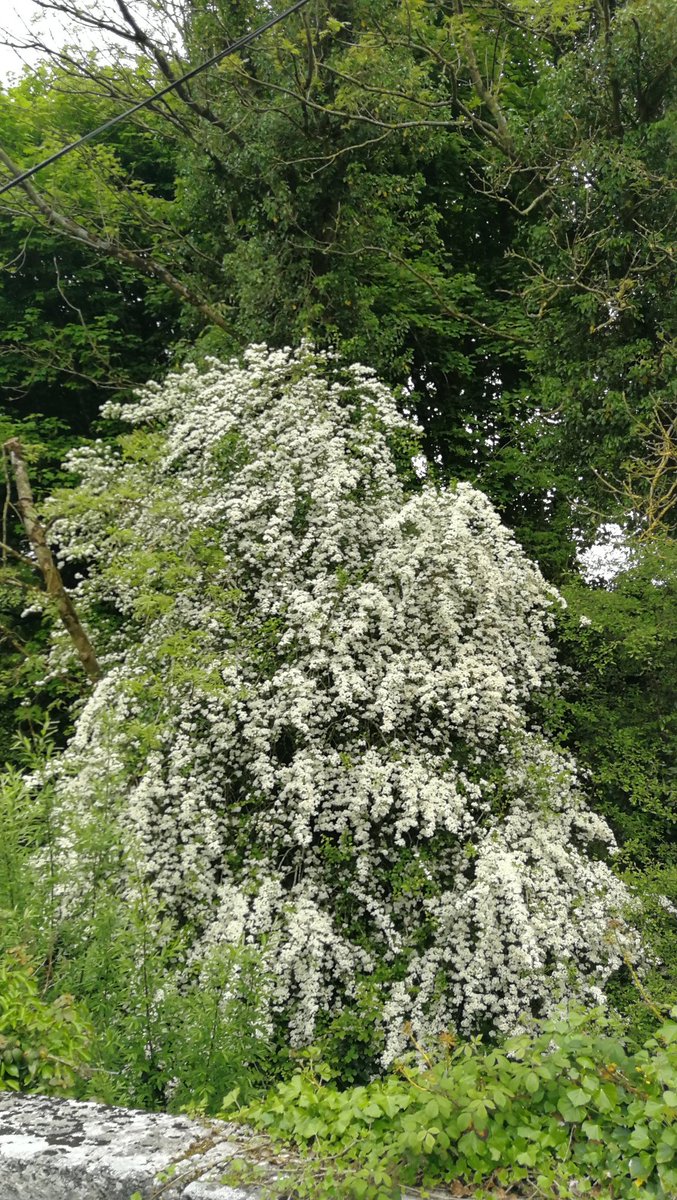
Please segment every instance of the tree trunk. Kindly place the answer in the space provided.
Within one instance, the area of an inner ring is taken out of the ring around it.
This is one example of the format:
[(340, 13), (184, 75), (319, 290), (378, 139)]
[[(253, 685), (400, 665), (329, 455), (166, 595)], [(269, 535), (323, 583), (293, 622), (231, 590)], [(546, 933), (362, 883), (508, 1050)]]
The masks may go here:
[(81, 623), (71, 599), (66, 590), (48, 544), (45, 532), (36, 510), (22, 446), (18, 439), (11, 439), (4, 444), (4, 450), (8, 457), (13, 471), (17, 494), (16, 505), (29, 541), (35, 553), (38, 566), (43, 576), (48, 595), (54, 600), (59, 614), (90, 680), (96, 682), (101, 679), (102, 673), (91, 643)]

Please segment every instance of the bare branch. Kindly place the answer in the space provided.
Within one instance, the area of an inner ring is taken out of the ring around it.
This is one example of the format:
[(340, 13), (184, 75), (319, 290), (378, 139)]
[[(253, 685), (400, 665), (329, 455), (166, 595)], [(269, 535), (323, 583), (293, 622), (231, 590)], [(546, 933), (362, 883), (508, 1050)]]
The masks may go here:
[(34, 549), (38, 566), (43, 576), (48, 595), (54, 600), (57, 610), (88, 676), (93, 683), (99, 682), (103, 674), (88, 636), (81, 623), (72, 601), (66, 590), (46, 539), (45, 531), (36, 510), (22, 446), (18, 439), (10, 439), (3, 447), (13, 471), (17, 494), (17, 504), (27, 537)]
[[(171, 83), (176, 83), (177, 77), (173, 70), (167, 57), (161, 47), (149, 37), (136, 20), (125, 0), (116, 0), (119, 9), (131, 33), (132, 40), (141, 48), (152, 57), (166, 80)], [(240, 148), (244, 148), (244, 141), (237, 132), (220, 119), (210, 108), (194, 99), (187, 85), (177, 82), (175, 92), (195, 115), (227, 133)]]
[[(501, 147), (510, 158), (514, 155), (514, 145), (505, 116), (498, 101), (497, 96), (491, 85), (485, 82), (479, 67), (473, 44), (464, 23), (460, 21), (459, 25), (461, 33), (461, 39), (466, 57), (473, 86), (478, 96), (494, 118), (499, 142)], [(462, 0), (456, 0), (456, 12), (462, 19), (464, 11)]]

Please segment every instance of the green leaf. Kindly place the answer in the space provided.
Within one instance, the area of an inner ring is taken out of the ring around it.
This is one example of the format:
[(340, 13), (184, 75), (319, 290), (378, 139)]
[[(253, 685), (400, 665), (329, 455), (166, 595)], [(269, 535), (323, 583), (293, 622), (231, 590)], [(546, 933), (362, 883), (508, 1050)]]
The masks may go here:
[(601, 1128), (596, 1122), (584, 1121), (582, 1125), (582, 1130), (587, 1137), (594, 1141), (603, 1141), (603, 1136)]
[(630, 1145), (635, 1149), (642, 1150), (648, 1147), (651, 1143), (651, 1139), (645, 1126), (640, 1126), (632, 1131), (629, 1140)]
[(383, 1116), (383, 1110), (381, 1106), (373, 1100), (362, 1110), (365, 1117), (376, 1118)]
[(226, 1094), (220, 1104), (220, 1112), (225, 1113), (231, 1108), (235, 1106), (238, 1100), (240, 1093), (240, 1087), (236, 1086)]

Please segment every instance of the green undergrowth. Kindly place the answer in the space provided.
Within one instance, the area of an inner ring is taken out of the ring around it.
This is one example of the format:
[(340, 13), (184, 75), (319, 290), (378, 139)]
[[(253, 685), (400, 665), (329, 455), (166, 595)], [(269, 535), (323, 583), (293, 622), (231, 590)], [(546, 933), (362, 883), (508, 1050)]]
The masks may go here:
[[(656, 902), (650, 939), (660, 951), (651, 973), (640, 979), (630, 964), (617, 982), (616, 1017), (580, 1011), (539, 1023), (501, 1045), (446, 1038), (431, 1056), (416, 1047), (385, 1076), (370, 1080), (363, 1049), (375, 1041), (373, 1013), (366, 1001), (348, 1025), (335, 1018), (321, 1046), (295, 1059), (283, 1035), (263, 1020), (267, 980), (253, 948), (218, 948), (201, 973), (194, 972), (180, 935), (172, 936), (141, 893), (135, 905), (102, 884), (95, 904), (64, 911), (52, 851), (55, 833), (49, 784), (37, 796), (20, 770), (9, 770), (0, 784), (0, 1089), (65, 1094), (135, 1107), (220, 1115), (254, 1128), (257, 1150), (229, 1168), (232, 1181), (264, 1185), (263, 1196), (306, 1197), (313, 1200), (391, 1200), (440, 1188), (447, 1194), (510, 1195), (559, 1200), (585, 1195), (609, 1200), (677, 1198), (677, 1009), (663, 1019), (672, 1002), (671, 975), (659, 976), (669, 953), (666, 904)], [(106, 830), (97, 828), (91, 853), (103, 876), (111, 849)], [(21, 761), (24, 772), (41, 769), (37, 753)], [(665, 892), (665, 869), (654, 885)]]
[(37, 972), (21, 948), (13, 948), (0, 957), (0, 1090), (43, 1093), (71, 1096), (82, 1091), (83, 1075), (91, 1056), (93, 1030), (81, 1009), (70, 995), (64, 993), (53, 1000), (45, 999), (40, 990)]
[[(473, 1188), (473, 1195), (502, 1194), (505, 1187), (533, 1197), (653, 1197), (659, 1200), (677, 1196), (677, 1019), (663, 1021), (641, 1049), (630, 1053), (619, 1036), (613, 1036), (601, 1012), (578, 1012), (545, 1022), (495, 1048), (476, 1041), (454, 1044), (450, 1039), (436, 1061), (416, 1051), (390, 1074), (365, 1086), (339, 1090), (327, 1065), (313, 1061), (266, 1097), (238, 1110), (237, 1118), (270, 1137), (271, 1163), (282, 1145), (294, 1153), (277, 1182), (268, 1180), (269, 1193), (325, 1200), (396, 1200), (413, 1189), (421, 1196), (431, 1189)], [(262, 1175), (241, 1162), (232, 1167), (228, 1179), (243, 1182)], [(224, 1115), (232, 1120), (238, 1095), (227, 1096)]]

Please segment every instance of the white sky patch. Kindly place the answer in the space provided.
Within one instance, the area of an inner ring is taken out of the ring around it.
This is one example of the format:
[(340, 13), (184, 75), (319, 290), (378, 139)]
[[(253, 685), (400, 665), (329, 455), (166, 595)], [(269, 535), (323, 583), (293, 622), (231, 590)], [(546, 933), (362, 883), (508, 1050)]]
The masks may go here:
[(580, 553), (579, 558), (586, 583), (599, 583), (610, 584), (622, 572), (628, 569), (632, 562), (632, 553), (628, 541), (626, 529), (615, 523), (605, 523), (599, 527), (597, 541), (588, 549)]
[(59, 11), (44, 12), (31, 0), (5, 0), (0, 10), (0, 85), (6, 87), (19, 78), (26, 66), (33, 68), (45, 56), (44, 52), (34, 48), (18, 48), (36, 39), (51, 49), (57, 49), (69, 41), (75, 40), (82, 50), (94, 47), (101, 40), (94, 31), (90, 33), (80, 25), (75, 33), (73, 23)]
[[(3, 43), (14, 41), (18, 42), (29, 41), (31, 36), (31, 24), (36, 17), (38, 10), (31, 0), (11, 0), (3, 9), (0, 18), (0, 71), (0, 82), (5, 87), (21, 75), (25, 65), (34, 66), (39, 57), (36, 52), (28, 50), (19, 51), (12, 46)], [(46, 36), (55, 33), (58, 42), (63, 34), (63, 25), (59, 19), (59, 14), (55, 13), (51, 23), (53, 27), (49, 32), (46, 27), (47, 23), (44, 19), (40, 22), (41, 32)]]

